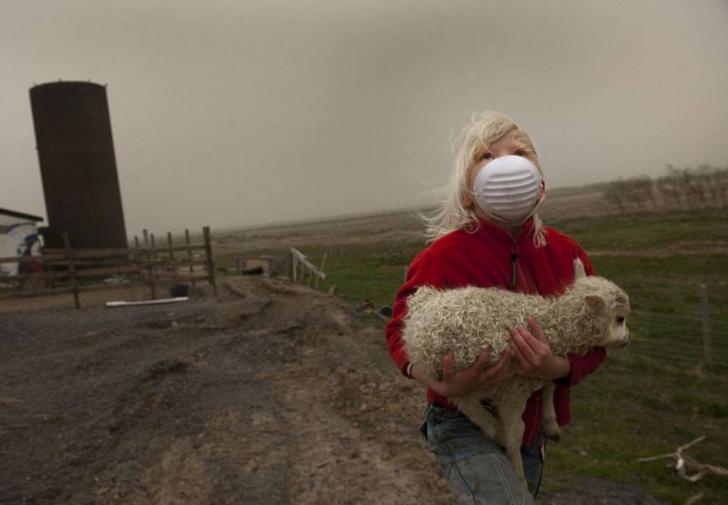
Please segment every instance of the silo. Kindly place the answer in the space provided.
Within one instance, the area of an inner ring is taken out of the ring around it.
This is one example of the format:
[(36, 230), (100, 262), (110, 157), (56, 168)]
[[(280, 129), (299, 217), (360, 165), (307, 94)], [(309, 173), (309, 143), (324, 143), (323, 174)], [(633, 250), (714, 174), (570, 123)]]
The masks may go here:
[(58, 82), (36, 85), (29, 90), (40, 166), (50, 233), (45, 234), (46, 247), (62, 246), (56, 241), (62, 232), (68, 232), (73, 248), (127, 247), (127, 241), (111, 131), (110, 119), (105, 86), (87, 82)]

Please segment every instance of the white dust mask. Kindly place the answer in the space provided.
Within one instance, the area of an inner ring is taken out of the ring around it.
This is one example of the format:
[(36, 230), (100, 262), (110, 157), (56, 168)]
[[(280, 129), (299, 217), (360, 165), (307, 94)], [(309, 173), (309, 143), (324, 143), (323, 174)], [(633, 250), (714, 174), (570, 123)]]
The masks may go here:
[(543, 199), (541, 195), (542, 183), (542, 177), (537, 167), (529, 160), (522, 156), (506, 155), (494, 159), (481, 168), (475, 179), (474, 188), (474, 195), (479, 206), (487, 216), (496, 223), (513, 226), (521, 225), (531, 217)]

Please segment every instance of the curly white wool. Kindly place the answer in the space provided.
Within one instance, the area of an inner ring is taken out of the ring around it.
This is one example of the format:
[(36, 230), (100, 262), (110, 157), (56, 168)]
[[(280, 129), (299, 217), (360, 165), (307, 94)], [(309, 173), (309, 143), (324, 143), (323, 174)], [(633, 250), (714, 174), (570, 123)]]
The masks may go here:
[[(583, 275), (583, 265), (576, 259), (574, 268), (581, 271), (573, 285), (560, 296), (551, 298), (511, 292), (499, 289), (468, 287), (441, 291), (424, 285), (408, 299), (408, 311), (403, 332), (406, 353), (415, 367), (434, 379), (441, 379), (443, 357), (450, 352), (454, 355), (455, 371), (472, 366), (485, 346), (491, 346), (490, 363), (496, 362), (509, 343), (508, 326), (526, 326), (529, 317), (541, 326), (554, 354), (566, 357), (567, 353), (583, 354), (596, 345), (625, 345), (630, 336), (623, 320), (630, 308), (627, 294), (613, 283), (601, 277)], [(540, 379), (524, 378), (514, 374), (496, 385), (472, 395), (455, 399), (456, 406), (489, 436), (503, 445), (517, 472), (524, 482), (520, 448), (524, 428), (521, 416), (530, 394), (544, 387), (544, 430), (551, 439), (560, 437), (553, 404), (554, 384)], [(497, 418), (482, 407), (481, 400), (489, 400), (497, 413)]]
[(422, 287), (408, 299), (408, 313), (403, 334), (408, 357), (415, 365), (433, 378), (437, 378), (441, 371), (442, 358), (451, 351), (454, 355), (456, 370), (471, 366), (484, 346), (492, 346), (491, 363), (496, 362), (508, 343), (508, 326), (527, 326), (527, 318), (532, 318), (542, 327), (554, 353), (560, 355), (570, 353), (585, 354), (606, 330), (607, 321), (588, 307), (584, 301), (585, 295), (597, 293), (613, 303), (621, 296), (626, 297), (623, 291), (613, 283), (600, 277), (590, 276), (579, 280), (561, 296), (553, 298), (517, 293), (500, 289), (469, 287), (447, 290), (440, 290), (427, 286)]

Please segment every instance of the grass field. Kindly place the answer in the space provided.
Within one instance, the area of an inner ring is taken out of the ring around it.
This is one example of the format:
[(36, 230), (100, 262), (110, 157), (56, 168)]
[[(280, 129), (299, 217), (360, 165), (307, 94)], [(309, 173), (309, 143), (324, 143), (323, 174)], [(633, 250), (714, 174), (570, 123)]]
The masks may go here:
[[(568, 487), (570, 480), (583, 476), (605, 477), (640, 486), (647, 494), (678, 504), (700, 491), (706, 493), (701, 503), (728, 504), (728, 479), (710, 476), (697, 484), (681, 480), (663, 462), (637, 463), (636, 458), (669, 452), (699, 436), (706, 435), (708, 439), (688, 452), (702, 462), (728, 467), (728, 344), (728, 220), (720, 211), (705, 211), (593, 217), (557, 222), (552, 225), (572, 235), (590, 253), (597, 272), (616, 281), (630, 293), (634, 312), (630, 320), (635, 343), (626, 352), (611, 356), (602, 369), (573, 390), (573, 421), (561, 442), (550, 444), (545, 488)], [(367, 298), (377, 306), (390, 305), (410, 260), (424, 245), (422, 239), (372, 243), (310, 246), (303, 251), (318, 265), (327, 252), (325, 270), (329, 276), (321, 289), (336, 285), (339, 294), (356, 306)], [(708, 285), (713, 329), (713, 368), (699, 367), (703, 356), (700, 293), (700, 284)], [(384, 322), (372, 317), (372, 324), (384, 326)]]

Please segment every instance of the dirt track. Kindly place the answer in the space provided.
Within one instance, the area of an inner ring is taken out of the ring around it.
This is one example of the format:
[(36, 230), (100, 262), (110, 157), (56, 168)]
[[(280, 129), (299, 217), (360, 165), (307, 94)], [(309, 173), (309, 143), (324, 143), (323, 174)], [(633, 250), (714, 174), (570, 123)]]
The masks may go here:
[[(0, 503), (120, 503), (193, 504), (226, 503), (272, 504), (285, 503), (445, 503), (445, 492), (413, 429), (424, 406), (420, 391), (411, 391), (414, 385), (396, 375), (382, 352), (383, 340), (380, 330), (352, 329), (348, 306), (334, 297), (266, 279), (240, 279), (232, 286), (245, 297), (221, 303), (197, 300), (183, 305), (110, 309), (98, 307), (75, 311), (67, 309), (4, 314), (0, 322), (3, 391), (0, 397)], [(394, 399), (412, 398), (404, 404)]]
[[(226, 302), (201, 299), (178, 305), (108, 309), (92, 304), (80, 311), (57, 305), (41, 310), (3, 313), (0, 317), (0, 384), (0, 504), (323, 504), (452, 504), (436, 466), (417, 430), (425, 404), (421, 387), (399, 376), (389, 360), (381, 330), (366, 327), (344, 302), (332, 296), (266, 278), (238, 278), (230, 282)], [(644, 504), (640, 491), (593, 479), (579, 488), (544, 498), (543, 504)]]

